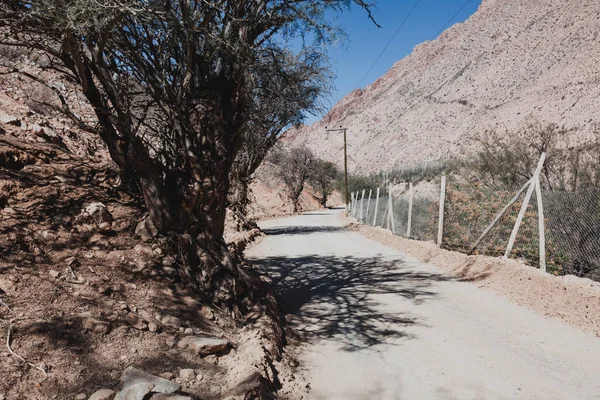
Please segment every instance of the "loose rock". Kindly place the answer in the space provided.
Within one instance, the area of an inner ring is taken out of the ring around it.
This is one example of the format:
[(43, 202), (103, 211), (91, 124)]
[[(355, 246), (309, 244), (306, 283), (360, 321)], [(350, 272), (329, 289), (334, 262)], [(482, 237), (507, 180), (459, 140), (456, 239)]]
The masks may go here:
[(151, 332), (157, 332), (158, 328), (157, 324), (153, 322), (149, 322), (148, 325), (148, 330)]
[(135, 313), (131, 312), (126, 315), (126, 320), (130, 325), (136, 329), (141, 330), (146, 330), (148, 329), (148, 325), (141, 316)]
[(150, 382), (138, 382), (130, 385), (118, 392), (114, 398), (114, 400), (142, 400), (154, 389), (154, 384)]
[(57, 271), (53, 269), (52, 268), (49, 272), (49, 274), (52, 278), (56, 279), (60, 276), (60, 272)]
[(75, 400), (86, 400), (87, 396), (85, 393), (82, 393), (78, 394), (75, 398)]
[(135, 253), (147, 259), (153, 259), (153, 252), (150, 246), (145, 244), (137, 244), (134, 248)]
[(160, 393), (154, 395), (149, 399), (152, 400), (192, 400), (192, 398), (188, 396), (181, 395), (175, 394), (164, 394)]
[(168, 327), (175, 328), (173, 329), (178, 329), (181, 327), (182, 323), (180, 319), (176, 317), (166, 314), (160, 313), (156, 313), (155, 315), (155, 319), (162, 325)]
[(93, 333), (100, 334), (106, 334), (110, 332), (111, 326), (109, 322), (104, 321), (92, 318), (86, 318), (83, 323), (83, 327), (85, 331), (89, 331)]
[(113, 218), (107, 208), (103, 203), (99, 202), (95, 202), (86, 206), (83, 210), (79, 217), (81, 221), (90, 222), (94, 222), (98, 224), (103, 222), (107, 222), (109, 223), (113, 221)]
[[(155, 392), (168, 394), (173, 393), (180, 389), (180, 385), (177, 384), (166, 379), (155, 376), (138, 369), (131, 366), (123, 371), (118, 388), (122, 390), (133, 385), (141, 383), (145, 383), (154, 387), (149, 388)], [(118, 396), (114, 400), (118, 400)], [(130, 400), (124, 397), (123, 400), (125, 399)]]
[(135, 234), (141, 237), (142, 241), (146, 242), (150, 242), (158, 233), (158, 229), (156, 227), (149, 218), (145, 218), (137, 225), (135, 230)]
[(106, 222), (100, 222), (102, 223), (98, 224), (98, 231), (104, 234), (109, 233), (112, 231), (112, 226), (110, 223)]
[(90, 396), (89, 400), (112, 400), (114, 399), (116, 394), (113, 390), (109, 389), (100, 389)]
[(174, 376), (174, 374), (170, 372), (167, 371), (162, 373), (159, 376), (165, 379), (171, 380)]
[(192, 336), (187, 336), (180, 340), (177, 347), (183, 348), (187, 348), (191, 350), (197, 354), (203, 356), (214, 354), (227, 348), (229, 344), (227, 340), (209, 336), (205, 335), (196, 335)]
[(192, 369), (181, 369), (179, 375), (181, 379), (188, 381), (194, 380), (196, 376), (195, 371)]

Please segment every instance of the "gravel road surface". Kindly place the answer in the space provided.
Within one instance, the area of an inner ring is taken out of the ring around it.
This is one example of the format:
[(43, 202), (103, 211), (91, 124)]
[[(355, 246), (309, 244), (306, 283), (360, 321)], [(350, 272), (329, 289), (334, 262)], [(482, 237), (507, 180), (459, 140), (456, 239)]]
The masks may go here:
[(332, 400), (411, 399), (600, 399), (600, 339), (563, 323), (548, 319), (474, 285), (452, 279), (435, 268), (343, 228), (337, 211), (315, 212), (289, 218), (265, 221), (259, 224), (268, 235), (261, 243), (248, 250), (247, 255), (271, 277), (283, 301), (289, 324), (298, 332), (303, 342), (298, 351), (302, 369), (312, 387), (307, 398)]

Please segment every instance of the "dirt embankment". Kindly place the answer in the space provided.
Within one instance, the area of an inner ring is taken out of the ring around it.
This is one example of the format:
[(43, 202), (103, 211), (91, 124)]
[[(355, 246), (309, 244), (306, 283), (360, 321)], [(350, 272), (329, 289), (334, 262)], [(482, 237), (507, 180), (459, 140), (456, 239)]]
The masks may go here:
[[(270, 165), (266, 162), (255, 173), (253, 182), (250, 185), (251, 196), (250, 196), (251, 202), (248, 215), (251, 220), (258, 220), (279, 217), (283, 216), (294, 215), (293, 206), (286, 193), (284, 184), (279, 179)], [(300, 211), (311, 211), (323, 208), (320, 203), (319, 196), (309, 184), (306, 184), (304, 189), (300, 197), (299, 206)], [(343, 203), (342, 197), (339, 192), (335, 191), (328, 197), (327, 206), (336, 206)]]
[(461, 253), (440, 249), (435, 243), (410, 240), (394, 235), (385, 229), (356, 224), (354, 220), (345, 219), (348, 227), (370, 238), (399, 250), (422, 261), (432, 263), (447, 273), (462, 281), (470, 282), (479, 287), (488, 289), (518, 304), (548, 317), (558, 319), (600, 336), (600, 283), (588, 279), (571, 276), (555, 276), (513, 260), (506, 260), (485, 256), (470, 256)]

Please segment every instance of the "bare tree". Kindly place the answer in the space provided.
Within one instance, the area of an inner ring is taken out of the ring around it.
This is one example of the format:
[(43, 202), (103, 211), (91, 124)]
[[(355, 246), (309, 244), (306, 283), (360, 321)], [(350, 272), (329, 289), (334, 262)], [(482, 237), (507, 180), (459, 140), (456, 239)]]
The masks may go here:
[(322, 207), (327, 207), (327, 201), (334, 188), (335, 183), (340, 177), (340, 172), (334, 163), (320, 159), (315, 159), (312, 165), (309, 178), (309, 182), (320, 194), (320, 202)]
[(271, 155), (270, 160), (277, 168), (277, 174), (285, 185), (288, 197), (292, 203), (294, 212), (299, 211), (299, 199), (310, 176), (313, 167), (314, 157), (311, 151), (306, 146), (296, 147), (288, 149), (284, 148), (280, 148)]
[[(233, 213), (238, 229), (249, 229), (247, 218), (247, 207), (249, 203), (249, 185), (252, 180), (252, 176), (270, 150), (276, 143), (282, 131), (291, 125), (300, 123), (304, 118), (304, 112), (316, 113), (322, 109), (319, 97), (328, 87), (329, 72), (321, 64), (318, 59), (314, 58), (310, 62), (296, 63), (291, 62), (285, 75), (277, 70), (267, 70), (265, 79), (270, 85), (263, 85), (262, 90), (269, 90), (254, 101), (253, 106), (252, 116), (243, 146), (237, 154), (230, 173), (231, 186), (229, 196), (229, 206)], [(284, 65), (278, 64), (272, 68), (280, 68)]]
[[(362, 0), (210, 0), (103, 0), (0, 0), (0, 27), (10, 33), (0, 38), (0, 45), (25, 46), (44, 53), (48, 59), (46, 66), (78, 85), (93, 109), (98, 124), (89, 125), (70, 110), (68, 102), (61, 98), (63, 111), (83, 129), (98, 134), (106, 144), (112, 158), (127, 179), (140, 187), (151, 219), (161, 232), (170, 235), (182, 255), (180, 276), (200, 289), (215, 302), (230, 304), (240, 297), (248, 280), (232, 260), (223, 239), (224, 222), (231, 169), (253, 123), (254, 107), (281, 86), (296, 65), (313, 65), (318, 70), (326, 63), (322, 46), (334, 40), (340, 31), (330, 23), (330, 14), (356, 4), (368, 12), (370, 6)], [(292, 52), (290, 42), (305, 39), (300, 51)], [(274, 70), (276, 79), (269, 79)]]

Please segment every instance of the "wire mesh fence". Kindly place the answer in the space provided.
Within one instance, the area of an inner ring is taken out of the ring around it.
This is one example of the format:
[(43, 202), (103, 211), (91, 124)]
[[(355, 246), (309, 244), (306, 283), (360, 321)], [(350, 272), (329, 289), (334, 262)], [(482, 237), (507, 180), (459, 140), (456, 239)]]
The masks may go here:
[[(452, 250), (463, 252), (469, 252), (482, 233), (494, 218), (514, 196), (519, 187), (498, 189), (487, 187), (478, 182), (462, 182), (451, 177), (446, 188), (445, 218), (442, 247)], [(537, 211), (537, 203), (535, 198), (528, 205), (515, 242), (511, 255), (528, 263), (535, 266), (539, 266), (539, 241)], [(508, 241), (516, 222), (518, 213), (523, 205), (523, 195), (508, 210), (492, 228), (473, 253), (492, 256), (501, 256), (505, 253)]]
[(563, 274), (572, 274), (600, 281), (600, 189), (587, 189), (576, 192), (546, 191), (542, 194), (546, 224), (546, 236), (547, 258), (548, 265), (552, 266), (553, 270)]
[[(525, 209), (510, 256), (538, 268), (542, 256), (547, 272), (559, 275), (571, 274), (600, 281), (600, 189), (592, 189), (570, 192), (545, 190), (541, 192), (543, 211), (543, 232), (545, 236), (545, 256), (540, 254), (540, 221), (536, 191), (532, 189), (532, 196)], [(442, 242), (437, 244), (442, 248), (465, 253), (470, 252), (481, 235), (499, 213), (515, 196), (520, 187), (499, 188), (486, 186), (482, 182), (465, 180), (458, 176), (450, 176), (445, 187), (444, 216)], [(399, 236), (425, 241), (436, 241), (440, 221), (439, 217), (440, 179), (425, 184), (437, 187), (437, 193), (430, 190), (428, 196), (412, 195), (405, 184), (393, 184), (391, 200), (389, 187), (379, 189), (381, 194), (377, 200), (374, 190), (369, 201), (368, 191), (363, 199), (361, 193), (353, 197), (352, 214), (365, 224), (392, 230)], [(505, 254), (509, 240), (525, 198), (523, 193), (489, 231), (472, 253), (497, 257)], [(415, 183), (416, 192), (424, 183)]]

